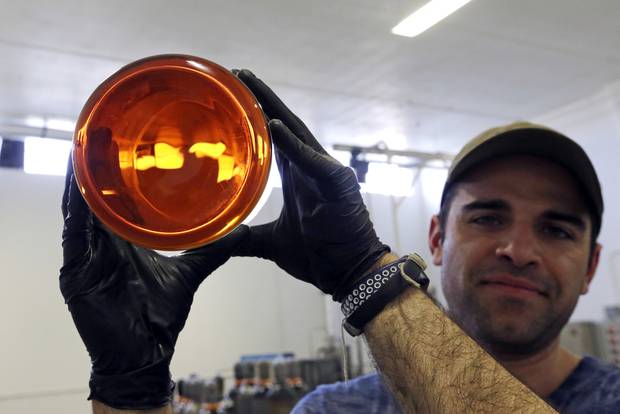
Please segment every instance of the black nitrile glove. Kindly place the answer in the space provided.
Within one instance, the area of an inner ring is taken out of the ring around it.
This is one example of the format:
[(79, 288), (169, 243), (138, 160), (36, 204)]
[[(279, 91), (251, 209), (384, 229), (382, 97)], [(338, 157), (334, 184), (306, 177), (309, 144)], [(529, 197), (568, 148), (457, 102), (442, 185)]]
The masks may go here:
[(354, 172), (341, 164), (325, 151), (301, 120), (291, 112), (269, 87), (247, 70), (233, 71), (253, 93), (270, 121), (269, 127), (276, 150), (275, 155), (282, 182), (284, 205), (279, 218), (272, 222), (250, 228), (250, 235), (235, 255), (255, 256), (271, 260), (294, 277), (313, 284), (339, 302), (349, 293), (372, 267), (390, 248), (378, 239), (361, 196)]
[(92, 366), (89, 399), (97, 400), (117, 409), (146, 409), (164, 406), (170, 401), (173, 388), (169, 368), (177, 338), (187, 319), (194, 293), (203, 279), (229, 259), (232, 251), (248, 232), (247, 227), (242, 226), (226, 237), (207, 246), (187, 251), (176, 257), (165, 257), (153, 251), (135, 246), (111, 233), (93, 216), (77, 187), (70, 161), (62, 203), (64, 222), (62, 241), (64, 259), (60, 274), (60, 288), (81, 337), (90, 355)]

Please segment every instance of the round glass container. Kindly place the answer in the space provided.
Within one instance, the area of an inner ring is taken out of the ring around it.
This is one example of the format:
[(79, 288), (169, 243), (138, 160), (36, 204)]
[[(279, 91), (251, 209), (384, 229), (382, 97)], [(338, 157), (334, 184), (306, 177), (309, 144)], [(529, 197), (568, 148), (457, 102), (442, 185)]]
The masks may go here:
[(102, 83), (91, 95), (79, 116), (74, 137), (73, 159), (76, 179), (85, 200), (96, 216), (113, 231), (125, 239), (140, 246), (162, 250), (181, 250), (200, 246), (224, 236), (244, 220), (256, 205), (266, 185), (271, 161), (271, 144), (265, 117), (252, 93), (228, 70), (205, 59), (183, 55), (160, 55), (139, 60), (122, 68)]

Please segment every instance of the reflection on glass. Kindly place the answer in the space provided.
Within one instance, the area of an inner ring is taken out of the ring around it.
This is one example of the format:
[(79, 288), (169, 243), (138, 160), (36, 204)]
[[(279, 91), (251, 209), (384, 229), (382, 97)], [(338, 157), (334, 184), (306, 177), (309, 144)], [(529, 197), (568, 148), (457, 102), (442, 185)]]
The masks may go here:
[(224, 69), (208, 61), (180, 55), (168, 55), (144, 59), (122, 69), (106, 81), (94, 92), (81, 113), (76, 129), (74, 156), (77, 177), (86, 200), (97, 216), (114, 231), (128, 240), (147, 247), (174, 250), (198, 246), (223, 236), (243, 220), (255, 205), (266, 184), (270, 164), (271, 150), (265, 119), (253, 96), (234, 76)]

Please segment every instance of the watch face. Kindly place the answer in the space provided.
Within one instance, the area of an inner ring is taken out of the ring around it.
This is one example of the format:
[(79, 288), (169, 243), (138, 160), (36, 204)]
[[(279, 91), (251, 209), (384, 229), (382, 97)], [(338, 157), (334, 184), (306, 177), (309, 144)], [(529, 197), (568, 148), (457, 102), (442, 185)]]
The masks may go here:
[(184, 55), (162, 55), (143, 59), (124, 67), (101, 84), (88, 100), (80, 115), (75, 133), (73, 154), (76, 178), (86, 201), (96, 216), (113, 231), (125, 239), (141, 246), (163, 250), (181, 250), (206, 244), (227, 234), (245, 219), (257, 203), (266, 185), (271, 162), (271, 144), (265, 117), (252, 93), (231, 72), (208, 60)]
[(425, 262), (416, 252), (406, 257), (408, 259), (400, 265), (401, 275), (408, 283), (424, 290), (426, 290), (429, 284), (430, 280), (424, 272), (427, 266)]

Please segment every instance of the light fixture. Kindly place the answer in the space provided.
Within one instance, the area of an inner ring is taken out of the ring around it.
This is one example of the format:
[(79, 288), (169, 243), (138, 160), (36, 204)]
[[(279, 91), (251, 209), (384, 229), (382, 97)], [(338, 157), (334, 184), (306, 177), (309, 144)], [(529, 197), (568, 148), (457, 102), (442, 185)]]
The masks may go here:
[(24, 141), (24, 156), (23, 167), (25, 172), (31, 174), (57, 175), (62, 176), (66, 174), (67, 168), (67, 163), (72, 146), (72, 141), (33, 137), (26, 137)]
[(60, 118), (51, 118), (46, 120), (45, 127), (49, 129), (68, 132), (74, 132), (76, 124), (73, 120)]
[(425, 173), (425, 186), (429, 191), (429, 196), (440, 198), (436, 193), (442, 189), (450, 162), (454, 158), (451, 154), (436, 152), (425, 152), (409, 150), (390, 150), (385, 143), (381, 142), (373, 146), (367, 147), (344, 144), (333, 144), (331, 153), (341, 162), (346, 165), (347, 162), (355, 172), (363, 192), (405, 197), (412, 195), (413, 187), (416, 183), (421, 171), (428, 170), (444, 170), (437, 173), (429, 172)]
[(409, 37), (413, 37), (418, 35), (437, 23), (472, 0), (432, 0), (426, 4), (403, 20), (392, 29), (393, 34)]
[(414, 170), (409, 168), (404, 168), (394, 164), (384, 163), (377, 163), (371, 162), (368, 166), (368, 172), (365, 178), (365, 191), (369, 193), (403, 197), (412, 195), (414, 180)]
[(369, 163), (367, 160), (362, 159), (361, 154), (361, 148), (354, 148), (351, 152), (351, 156), (349, 164), (354, 171), (356, 175), (357, 179), (359, 183), (364, 183), (366, 180), (366, 174), (368, 173)]

